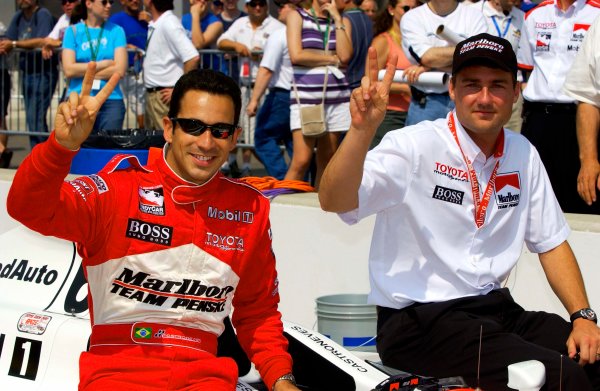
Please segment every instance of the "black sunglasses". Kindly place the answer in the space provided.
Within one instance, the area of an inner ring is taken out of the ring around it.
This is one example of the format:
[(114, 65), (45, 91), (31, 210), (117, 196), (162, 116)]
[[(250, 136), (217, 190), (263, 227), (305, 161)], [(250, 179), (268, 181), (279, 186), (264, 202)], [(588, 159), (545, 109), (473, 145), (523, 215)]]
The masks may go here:
[(239, 127), (233, 124), (219, 123), (210, 125), (206, 124), (201, 121), (196, 119), (180, 118), (170, 118), (174, 126), (178, 124), (184, 132), (194, 136), (199, 136), (207, 130), (209, 129), (213, 137), (217, 139), (225, 139), (233, 135), (234, 133)]
[(405, 12), (407, 12), (412, 9), (412, 7), (405, 5), (406, 6), (402, 6), (402, 10)]
[(105, 6), (110, 3), (110, 5), (113, 5), (114, 4), (114, 0), (101, 0), (101, 4), (104, 6)]
[(80, 1), (78, 0), (62, 0), (62, 3), (63, 5), (67, 3), (74, 3)]
[(266, 1), (252, 1), (248, 3), (247, 3), (249, 7), (254, 8), (258, 6), (263, 7), (264, 7), (268, 4), (267, 3)]

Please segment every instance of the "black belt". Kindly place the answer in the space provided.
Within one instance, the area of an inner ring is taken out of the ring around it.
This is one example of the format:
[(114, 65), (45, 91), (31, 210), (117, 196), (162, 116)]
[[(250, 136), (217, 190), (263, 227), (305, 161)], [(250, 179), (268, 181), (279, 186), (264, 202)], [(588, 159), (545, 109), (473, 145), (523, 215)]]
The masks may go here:
[(426, 104), (426, 100), (427, 96), (449, 96), (449, 92), (439, 93), (426, 93), (412, 86), (410, 87), (411, 93), (411, 98), (415, 101), (419, 103), (419, 105), (423, 106)]
[(524, 103), (524, 110), (533, 111), (544, 112), (547, 114), (554, 112), (564, 112), (575, 113), (577, 109), (577, 105), (574, 103), (561, 103), (539, 102), (534, 102), (525, 100)]
[(270, 89), (271, 91), (276, 92), (281, 92), (290, 93), (290, 90), (288, 89), (283, 88), (279, 87), (274, 87)]
[(170, 87), (153, 87), (149, 88), (146, 88), (146, 92), (151, 93), (160, 91), (167, 88), (172, 88)]

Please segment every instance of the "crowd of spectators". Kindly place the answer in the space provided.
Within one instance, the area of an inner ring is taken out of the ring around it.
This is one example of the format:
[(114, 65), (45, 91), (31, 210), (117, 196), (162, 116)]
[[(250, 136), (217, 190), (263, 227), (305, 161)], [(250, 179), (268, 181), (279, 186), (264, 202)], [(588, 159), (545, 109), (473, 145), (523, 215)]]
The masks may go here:
[[(19, 8), (0, 42), (1, 101), (0, 126), (4, 130), (12, 80), (6, 60), (12, 49), (25, 49), (19, 60), (28, 131), (49, 131), (45, 118), (58, 78), (58, 59), (68, 83), (63, 99), (72, 91), (79, 92), (86, 62), (97, 61), (98, 73), (91, 93), (98, 91), (109, 76), (118, 72), (123, 78), (98, 117), (95, 129), (121, 129), (127, 104), (137, 115), (137, 127), (162, 128), (174, 83), (183, 74), (199, 67), (220, 70), (235, 79), (243, 90), (241, 169), (238, 165), (238, 151), (234, 149), (222, 171), (232, 176), (251, 175), (250, 162), (253, 152), (269, 174), (279, 179), (311, 180), (318, 187), (320, 174), (337, 148), (349, 126), (348, 104), (351, 90), (359, 86), (367, 58), (366, 49), (372, 45), (377, 49), (378, 69), (383, 69), (390, 56), (397, 55), (397, 68), (403, 71), (403, 80), (393, 84), (386, 116), (370, 148), (375, 148), (387, 132), (426, 120), (443, 117), (454, 108), (446, 85), (419, 83), (426, 72), (449, 72), (455, 45), (451, 34), (461, 39), (485, 32), (507, 39), (518, 54), (523, 94), (515, 104), (508, 128), (522, 132), (538, 149), (564, 212), (592, 213), (595, 194), (582, 201), (577, 192), (577, 178), (580, 170), (576, 123), (577, 93), (566, 94), (561, 88), (589, 28), (600, 11), (600, 7), (595, 1), (555, 0), (538, 4), (513, 0), (481, 0), (477, 1), (429, 0), (423, 4), (416, 0), (245, 0), (243, 6), (236, 0), (190, 0), (190, 12), (180, 18), (173, 13), (173, 0), (121, 0), (122, 12), (111, 13), (114, 0), (62, 0), (64, 14), (55, 24), (52, 15), (35, 0), (17, 0)], [(323, 104), (324, 135), (309, 138), (302, 133), (302, 107)], [(0, 135), (0, 165), (8, 166), (11, 156), (6, 135)], [(593, 170), (592, 180), (597, 181), (599, 170)], [(584, 176), (590, 182), (590, 165)], [(32, 147), (40, 140), (31, 136)], [(441, 34), (440, 26), (450, 34)]]

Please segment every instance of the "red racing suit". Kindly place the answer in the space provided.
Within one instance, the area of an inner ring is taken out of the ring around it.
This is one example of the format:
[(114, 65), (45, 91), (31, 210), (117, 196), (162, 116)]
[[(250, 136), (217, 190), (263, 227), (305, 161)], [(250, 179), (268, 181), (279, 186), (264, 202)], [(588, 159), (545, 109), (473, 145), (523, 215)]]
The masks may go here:
[[(116, 157), (98, 174), (65, 181), (72, 159), (76, 153), (60, 146), (52, 133), (48, 141), (37, 146), (21, 165), (15, 176), (7, 201), (8, 214), (33, 230), (77, 243), (88, 283), (88, 300), (92, 325), (90, 353), (117, 355), (124, 351), (159, 357), (170, 349), (196, 350), (206, 359), (207, 351), (215, 361), (214, 369), (222, 365), (215, 357), (217, 336), (224, 330), (223, 320), (233, 311), (232, 321), (242, 346), (256, 366), (269, 389), (278, 377), (291, 372), (292, 366), (277, 305), (279, 300), (274, 254), (272, 250), (268, 200), (252, 187), (227, 178), (219, 173), (202, 185), (191, 184), (177, 176), (162, 158), (147, 167), (141, 167), (134, 157), (128, 158), (133, 167), (123, 170), (114, 170), (124, 157)], [(85, 383), (93, 380), (94, 364), (87, 357)], [(109, 359), (102, 366), (119, 365)]]

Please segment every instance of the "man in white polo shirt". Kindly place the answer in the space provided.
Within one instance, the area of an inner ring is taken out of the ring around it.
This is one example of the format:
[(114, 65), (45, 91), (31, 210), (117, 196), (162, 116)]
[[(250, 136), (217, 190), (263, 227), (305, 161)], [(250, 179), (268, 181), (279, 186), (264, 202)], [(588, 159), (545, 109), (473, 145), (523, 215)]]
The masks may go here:
[(600, 205), (597, 201), (597, 188), (600, 188), (600, 163), (598, 157), (598, 133), (600, 129), (600, 20), (598, 17), (589, 30), (568, 74), (563, 89), (565, 93), (578, 101), (577, 116), (577, 137), (579, 149), (579, 157), (581, 165), (578, 177), (577, 188), (580, 197), (593, 209), (595, 214), (600, 214)]
[(152, 14), (152, 20), (149, 24), (146, 46), (146, 53), (143, 64), (144, 80), (144, 85), (146, 89), (146, 108), (144, 124), (147, 129), (162, 129), (162, 118), (167, 115), (173, 87), (181, 75), (197, 68), (199, 55), (177, 16), (173, 14), (173, 0), (144, 0), (145, 7)]
[[(554, 391), (562, 381), (565, 390), (597, 390), (600, 385), (600, 332), (594, 312), (590, 309), (578, 264), (566, 240), (570, 230), (554, 196), (543, 166), (535, 149), (523, 136), (503, 129), (518, 95), (516, 58), (509, 41), (487, 34), (480, 34), (459, 43), (455, 49), (449, 92), (457, 107), (445, 118), (389, 132), (375, 149), (368, 151), (371, 140), (384, 114), (394, 69), (390, 64), (383, 82), (378, 82), (375, 66), (351, 96), (352, 127), (326, 169), (320, 185), (319, 196), (323, 209), (339, 213), (343, 220), (352, 224), (372, 214), (377, 215), (369, 258), (371, 290), (369, 301), (378, 306), (377, 348), (384, 364), (402, 370), (436, 377), (463, 376), (470, 385), (486, 390), (506, 390), (508, 365), (527, 360), (539, 360), (546, 366), (547, 388)], [(538, 253), (548, 281), (571, 315), (572, 324), (554, 314), (524, 311), (502, 285), (519, 258), (524, 242), (530, 251)], [(481, 334), (483, 353), (478, 383), (478, 360)], [(579, 351), (579, 365), (574, 361)]]
[(567, 213), (594, 213), (594, 210), (581, 200), (577, 192), (577, 179), (580, 166), (576, 132), (576, 100), (562, 91), (567, 74), (590, 26), (600, 13), (600, 3), (594, 0), (547, 0), (527, 13), (518, 52), (519, 67), (532, 73), (523, 92), (524, 101), (522, 133), (537, 149), (545, 166), (553, 188), (563, 211)]

